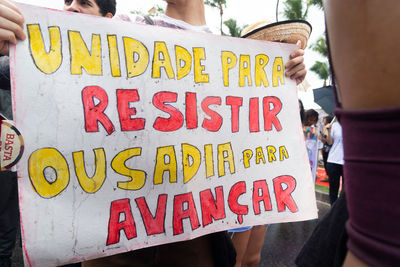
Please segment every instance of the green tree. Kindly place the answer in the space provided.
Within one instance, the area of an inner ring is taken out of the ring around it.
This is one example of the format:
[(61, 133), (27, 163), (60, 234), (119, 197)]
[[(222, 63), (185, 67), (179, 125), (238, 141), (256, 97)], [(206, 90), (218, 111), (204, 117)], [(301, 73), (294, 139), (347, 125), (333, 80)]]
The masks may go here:
[(329, 66), (327, 62), (316, 61), (312, 67), (309, 69), (314, 72), (315, 72), (320, 79), (324, 81), (323, 86), (326, 86), (327, 84), (327, 80), (329, 79), (330, 75)]
[(322, 0), (309, 0), (309, 2), (310, 4), (315, 6), (321, 9), (323, 9), (323, 5)]
[(310, 46), (312, 50), (316, 52), (325, 57), (328, 57), (328, 47), (327, 49), (326, 41), (324, 37), (320, 37), (315, 43)]
[(241, 35), (241, 31), (248, 25), (240, 26), (238, 25), (236, 20), (231, 18), (225, 21), (224, 20), (224, 24), (228, 29), (229, 31), (229, 35), (233, 37), (240, 37)]
[[(317, 62), (309, 69), (312, 71), (316, 73), (320, 79), (324, 80), (323, 86), (326, 86), (328, 80), (330, 76), (329, 66), (329, 62), (327, 61), (323, 62), (319, 61), (315, 61)], [(318, 53), (322, 56), (326, 58), (328, 58), (328, 49), (326, 43), (326, 41), (324, 37), (320, 37), (316, 42), (309, 47), (314, 51)]]
[(221, 35), (223, 35), (223, 29), (222, 31), (223, 21), (223, 16), (224, 8), (226, 8), (226, 0), (205, 0), (204, 4), (211, 6), (209, 7), (218, 8), (220, 12), (220, 27)]
[(308, 10), (311, 4), (310, 1), (296, 0), (285, 0), (284, 5), (284, 11), (283, 13), (286, 18), (290, 20), (304, 20), (306, 19), (308, 14)]

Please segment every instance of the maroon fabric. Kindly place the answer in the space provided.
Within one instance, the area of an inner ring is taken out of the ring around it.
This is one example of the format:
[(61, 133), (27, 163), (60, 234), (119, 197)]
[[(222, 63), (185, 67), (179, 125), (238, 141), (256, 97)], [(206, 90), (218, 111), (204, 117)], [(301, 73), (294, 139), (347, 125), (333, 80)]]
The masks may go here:
[(398, 266), (400, 262), (400, 141), (400, 108), (392, 108), (392, 109), (364, 111), (347, 111), (337, 108), (336, 113), (342, 126), (343, 132), (344, 158), (345, 162), (344, 169), (345, 184), (348, 206), (349, 218), (346, 227), (349, 236), (348, 247), (356, 256), (372, 266)]

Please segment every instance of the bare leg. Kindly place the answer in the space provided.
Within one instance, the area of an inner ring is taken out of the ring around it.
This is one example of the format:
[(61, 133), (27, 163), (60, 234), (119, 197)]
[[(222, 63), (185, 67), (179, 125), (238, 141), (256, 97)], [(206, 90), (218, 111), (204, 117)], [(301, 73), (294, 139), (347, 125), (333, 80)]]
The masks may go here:
[(256, 226), (251, 229), (251, 234), (248, 243), (245, 255), (243, 261), (243, 267), (257, 267), (260, 261), (261, 257), (261, 250), (264, 243), (267, 225), (263, 225), (259, 226)]
[(241, 232), (237, 232), (233, 234), (232, 239), (233, 244), (236, 250), (236, 255), (237, 253), (235, 267), (241, 267), (246, 251), (249, 242), (250, 236), (253, 228), (247, 231)]

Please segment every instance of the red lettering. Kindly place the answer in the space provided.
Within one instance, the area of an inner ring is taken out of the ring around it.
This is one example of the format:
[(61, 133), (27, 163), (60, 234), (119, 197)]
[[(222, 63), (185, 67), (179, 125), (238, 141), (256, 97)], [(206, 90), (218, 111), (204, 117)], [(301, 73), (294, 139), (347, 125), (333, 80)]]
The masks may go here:
[[(109, 135), (115, 131), (113, 124), (104, 112), (108, 104), (108, 97), (105, 91), (101, 87), (95, 86), (88, 86), (83, 89), (82, 94), (82, 98), (84, 109), (85, 122), (85, 126), (86, 132), (99, 132), (98, 125), (99, 121), (103, 126)], [(100, 101), (96, 106), (95, 102), (95, 98)]]
[(117, 104), (121, 129), (123, 131), (133, 131), (140, 130), (144, 129), (145, 125), (145, 119), (141, 118), (132, 118), (132, 116), (136, 115), (136, 108), (128, 106), (130, 103), (139, 101), (140, 100), (138, 92), (136, 89), (129, 89), (125, 90), (121, 89), (116, 89), (117, 100)]
[(182, 113), (174, 107), (164, 103), (173, 102), (177, 102), (177, 93), (169, 92), (159, 92), (154, 95), (153, 100), (153, 105), (157, 108), (171, 115), (167, 118), (157, 117), (153, 125), (154, 129), (165, 132), (175, 131), (182, 127), (184, 118)]
[[(272, 129), (272, 124), (273, 124), (278, 132), (282, 130), (282, 127), (280, 122), (278, 118), (277, 119), (277, 114), (281, 111), (282, 105), (281, 101), (276, 97), (268, 96), (270, 97), (264, 97), (263, 102), (264, 125), (265, 132), (266, 131), (271, 131)], [(274, 106), (271, 110), (270, 108), (271, 104)]]
[(218, 113), (210, 109), (209, 106), (214, 104), (215, 105), (221, 105), (221, 98), (219, 97), (215, 97), (209, 96), (211, 97), (206, 97), (202, 102), (201, 106), (203, 111), (211, 118), (209, 119), (205, 118), (203, 121), (202, 127), (210, 131), (215, 132), (219, 130), (222, 124), (223, 119), (222, 118)]
[[(200, 226), (196, 209), (192, 193), (184, 193), (186, 194), (176, 195), (174, 198), (173, 221), (173, 234), (176, 235), (183, 233), (183, 219), (188, 218), (190, 219), (192, 230), (196, 229)], [(187, 208), (183, 207), (186, 202)]]
[(259, 99), (257, 98), (250, 98), (249, 107), (249, 126), (250, 132), (259, 132)]
[[(285, 175), (287, 176), (280, 176), (276, 178), (273, 179), (274, 188), (275, 194), (278, 210), (278, 212), (281, 212), (285, 210), (285, 206), (287, 206), (292, 213), (297, 212), (298, 208), (296, 204), (291, 195), (291, 193), (295, 190), (296, 184), (296, 180), (291, 176)], [(286, 184), (286, 189), (282, 188), (282, 184)]]
[(231, 210), (233, 212), (237, 214), (239, 223), (242, 224), (243, 222), (243, 215), (249, 214), (248, 213), (248, 206), (239, 204), (238, 201), (239, 197), (243, 194), (246, 193), (246, 182), (245, 184), (244, 180), (233, 185), (230, 191), (228, 199), (228, 203)]
[(211, 189), (208, 189), (200, 192), (200, 198), (202, 214), (203, 227), (213, 222), (213, 220), (219, 220), (225, 218), (224, 197), (223, 192), (223, 188), (224, 187), (220, 186), (215, 188), (215, 192), (216, 198), (214, 199)]
[(6, 134), (6, 139), (14, 139), (15, 135), (13, 134)]
[(11, 149), (12, 151), (12, 146), (9, 145), (12, 145), (14, 142), (11, 140), (6, 139), (5, 148), (5, 150), (10, 150)]
[[(257, 215), (261, 213), (260, 202), (263, 202), (265, 211), (272, 210), (272, 208), (269, 191), (268, 190), (268, 186), (266, 181), (265, 180), (261, 180), (259, 181), (255, 181), (253, 185), (253, 205), (254, 213)], [(261, 190), (261, 195), (260, 193)]]
[(239, 128), (239, 110), (241, 105), (242, 107), (243, 99), (242, 97), (235, 97), (229, 96), (227, 97), (226, 98), (226, 104), (231, 106), (231, 126), (232, 132), (238, 132)]
[[(133, 217), (132, 213), (129, 199), (123, 199), (119, 200), (111, 202), (110, 212), (110, 216), (108, 228), (107, 246), (118, 243), (120, 239), (120, 231), (123, 230), (128, 240), (136, 237), (137, 236), (135, 223)], [(125, 217), (123, 221), (120, 221), (120, 216), (122, 213)]]
[(197, 106), (197, 102), (196, 93), (192, 93), (188, 92), (186, 94), (186, 99), (185, 103), (186, 109), (186, 125), (187, 129), (194, 129), (198, 127), (198, 119)]
[(137, 205), (140, 211), (144, 224), (146, 231), (148, 236), (163, 233), (165, 232), (165, 226), (164, 224), (166, 212), (167, 194), (163, 194), (158, 196), (157, 207), (154, 218), (149, 209), (146, 201), (144, 197), (142, 197), (135, 199)]

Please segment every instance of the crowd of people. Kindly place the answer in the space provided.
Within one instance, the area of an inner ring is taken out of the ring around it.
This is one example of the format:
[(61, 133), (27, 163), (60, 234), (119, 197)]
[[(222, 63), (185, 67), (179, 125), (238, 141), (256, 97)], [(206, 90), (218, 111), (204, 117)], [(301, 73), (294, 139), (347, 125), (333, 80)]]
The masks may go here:
[[(397, 229), (400, 214), (397, 209), (400, 157), (397, 143), (400, 126), (398, 117), (400, 100), (400, 93), (398, 89), (397, 60), (400, 54), (397, 49), (399, 41), (392, 29), (400, 10), (400, 2), (394, 0), (382, 1), (363, 1), (325, 0), (325, 6), (331, 59), (338, 98), (337, 119), (325, 118), (325, 128), (319, 139), (326, 144), (325, 155), (330, 189), (331, 213), (321, 222), (327, 225), (336, 224), (334, 220), (338, 210), (348, 209), (348, 218), (341, 215), (342, 223), (331, 229), (332, 236), (346, 232), (345, 242), (332, 243), (330, 249), (343, 251), (339, 260), (335, 257), (335, 264), (347, 266), (396, 266), (400, 261), (400, 233)], [(267, 226), (256, 226), (249, 229), (242, 229), (233, 233), (220, 232), (203, 236), (192, 240), (157, 246), (84, 262), (83, 266), (257, 266), (260, 258), (260, 251)], [(11, 266), (10, 258), (15, 241), (18, 216), (17, 178), (14, 172), (0, 172), (0, 266)], [(166, 0), (167, 7), (164, 15), (149, 20), (139, 18), (134, 22), (201, 32), (212, 33), (206, 25), (203, 0)], [(23, 27), (24, 17), (11, 0), (0, 0), (0, 52), (5, 60), (11, 45), (26, 38)], [(116, 0), (64, 0), (64, 10), (98, 16), (114, 17), (116, 8)], [(305, 78), (304, 51), (300, 48), (291, 54), (285, 75), (299, 83)], [(305, 249), (302, 254), (306, 258), (296, 261), (299, 266), (335, 266), (325, 257), (307, 257), (312, 253)], [(336, 201), (340, 178), (343, 174), (347, 199), (343, 202)], [(301, 116), (305, 125), (314, 125), (319, 117), (312, 111), (307, 111)], [(330, 241), (320, 237), (325, 234), (317, 228), (309, 242), (314, 245), (317, 239), (322, 244)], [(2, 89), (9, 88), (7, 77), (0, 82)], [(130, 20), (126, 15), (119, 19)], [(10, 107), (12, 103), (0, 103)]]

